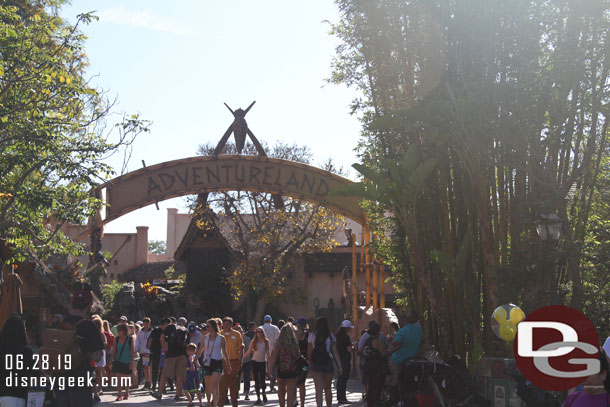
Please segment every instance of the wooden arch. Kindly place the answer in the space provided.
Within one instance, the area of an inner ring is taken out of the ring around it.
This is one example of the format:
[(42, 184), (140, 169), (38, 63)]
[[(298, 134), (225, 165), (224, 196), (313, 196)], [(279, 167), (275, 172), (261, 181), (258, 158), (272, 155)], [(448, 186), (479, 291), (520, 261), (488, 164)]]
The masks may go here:
[(301, 199), (324, 206), (361, 224), (365, 222), (364, 213), (360, 207), (358, 198), (341, 196), (332, 194), (332, 190), (340, 189), (353, 182), (345, 178), (324, 170), (300, 163), (285, 160), (256, 156), (222, 155), (218, 156), (200, 156), (171, 161), (144, 168), (131, 172), (98, 186), (97, 196), (104, 197), (107, 205), (105, 217), (97, 219), (92, 226), (99, 227), (132, 211), (167, 199), (192, 194), (223, 191), (243, 191), (264, 192)]
[[(340, 190), (354, 182), (333, 173), (301, 163), (261, 156), (227, 155), (214, 155), (193, 157), (165, 162), (128, 173), (98, 186), (92, 193), (106, 202), (106, 213), (90, 219), (89, 227), (77, 240), (90, 233), (92, 253), (100, 251), (103, 225), (137, 209), (168, 199), (186, 195), (225, 191), (240, 191), (267, 192), (279, 197), (287, 196), (319, 204), (363, 225), (360, 271), (366, 274), (366, 308), (372, 305), (373, 309), (385, 306), (384, 295), (384, 266), (370, 257), (369, 242), (373, 235), (367, 224), (364, 212), (359, 204), (360, 198), (332, 194), (333, 190)], [(352, 233), (352, 315), (355, 322), (358, 317), (358, 303), (356, 285), (356, 235)]]

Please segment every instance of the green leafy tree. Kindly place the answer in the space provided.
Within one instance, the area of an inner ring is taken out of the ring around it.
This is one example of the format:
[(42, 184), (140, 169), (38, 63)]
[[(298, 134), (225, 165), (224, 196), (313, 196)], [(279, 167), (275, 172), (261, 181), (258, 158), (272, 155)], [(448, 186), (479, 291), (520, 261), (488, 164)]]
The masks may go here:
[(161, 240), (150, 240), (148, 244), (148, 251), (154, 254), (158, 255), (162, 255), (166, 254), (167, 246), (166, 247), (166, 242)]
[(127, 152), (135, 136), (143, 131), (147, 131), (147, 124), (136, 115), (126, 117), (118, 124), (108, 127), (104, 124), (112, 106), (101, 91), (92, 86), (86, 75), (87, 59), (84, 48), (85, 37), (78, 29), (79, 25), (97, 19), (92, 13), (81, 14), (72, 26), (57, 15), (63, 1), (44, 0), (5, 1), (0, 6), (0, 242), (4, 262), (22, 261), (31, 256), (41, 262), (51, 254), (80, 254), (85, 250), (62, 233), (61, 228), (65, 223), (82, 224), (100, 209), (99, 197), (91, 196), (90, 191), (93, 186), (110, 178), (114, 170), (105, 161), (113, 154)]
[[(333, 238), (333, 234), (342, 224), (342, 218), (323, 207), (300, 200), (284, 197), (284, 208), (277, 208), (274, 197), (270, 194), (254, 192), (224, 192), (210, 195), (206, 205), (197, 207), (195, 214), (198, 218), (198, 225), (203, 231), (211, 228), (214, 221), (221, 231), (229, 231), (223, 235), (229, 244), (235, 257), (235, 266), (226, 277), (235, 297), (239, 299), (245, 296), (249, 303), (248, 319), (261, 320), (266, 306), (279, 301), (299, 301), (303, 299), (302, 287), (297, 286), (291, 273), (294, 262), (298, 257), (304, 254), (329, 251), (338, 244)], [(305, 146), (289, 145), (277, 142), (271, 150), (263, 143), (265, 149), (270, 157), (306, 163), (310, 163), (312, 158), (311, 150)], [(199, 154), (208, 155), (213, 152), (215, 146), (208, 144), (200, 147)], [(257, 151), (248, 143), (244, 154), (255, 155)], [(226, 144), (225, 153), (235, 153), (234, 144)], [(218, 213), (212, 218), (205, 215), (210, 207)], [(330, 161), (324, 164), (329, 171), (336, 170)]]

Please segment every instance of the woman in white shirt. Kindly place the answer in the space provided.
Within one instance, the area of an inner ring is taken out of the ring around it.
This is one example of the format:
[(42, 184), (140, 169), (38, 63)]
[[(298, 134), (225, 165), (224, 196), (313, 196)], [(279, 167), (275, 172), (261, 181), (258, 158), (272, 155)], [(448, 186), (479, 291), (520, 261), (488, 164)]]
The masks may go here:
[(257, 401), (254, 405), (261, 405), (261, 389), (262, 391), (263, 402), (267, 402), (265, 390), (266, 389), (265, 378), (267, 368), (266, 364), (270, 357), (270, 343), (266, 336), (265, 332), (262, 326), (258, 326), (255, 331), (255, 338), (251, 341), (248, 349), (244, 355), (246, 357), (252, 354), (252, 372), (254, 377), (256, 394), (257, 394)]
[(327, 407), (332, 407), (332, 380), (334, 373), (334, 365), (336, 364), (338, 370), (338, 374), (342, 375), (342, 368), (336, 345), (336, 339), (330, 332), (327, 318), (321, 317), (317, 319), (315, 332), (310, 332), (308, 339), (308, 348), (309, 370), (311, 371), (315, 386), (317, 407), (323, 407), (322, 392), (324, 392)]
[(205, 390), (208, 403), (212, 402), (212, 406), (217, 407), (219, 400), (219, 385), (221, 376), (223, 372), (223, 358), (225, 359), (228, 369), (230, 369), (230, 365), (225, 343), (225, 338), (219, 334), (219, 330), (218, 325), (215, 319), (211, 319), (207, 321), (208, 330), (208, 334), (203, 339), (195, 358), (200, 359), (203, 354), (203, 365), (205, 384)]

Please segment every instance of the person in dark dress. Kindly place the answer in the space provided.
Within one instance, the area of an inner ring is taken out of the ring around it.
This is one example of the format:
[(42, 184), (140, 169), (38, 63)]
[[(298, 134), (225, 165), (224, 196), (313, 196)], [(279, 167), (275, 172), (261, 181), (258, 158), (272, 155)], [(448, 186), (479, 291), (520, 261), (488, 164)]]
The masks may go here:
[[(18, 316), (11, 316), (5, 323), (0, 334), (0, 379), (0, 405), (4, 406), (19, 407), (25, 407), (27, 399), (28, 388), (20, 386), (18, 382), (14, 381), (12, 385), (7, 386), (7, 378), (16, 376), (21, 377), (27, 370), (31, 371), (33, 364), (33, 351), (27, 344), (27, 338), (24, 321)], [(18, 369), (16, 364), (17, 360), (23, 360), (23, 366)]]

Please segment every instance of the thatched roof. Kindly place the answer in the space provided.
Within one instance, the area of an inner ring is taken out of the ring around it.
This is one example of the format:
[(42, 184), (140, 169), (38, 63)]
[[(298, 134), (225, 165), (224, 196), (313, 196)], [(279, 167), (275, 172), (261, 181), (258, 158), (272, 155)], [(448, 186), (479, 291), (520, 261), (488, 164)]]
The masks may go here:
[(231, 252), (234, 250), (226, 239), (224, 234), (225, 232), (219, 226), (219, 218), (211, 209), (203, 215), (209, 222), (209, 228), (205, 231), (201, 230), (197, 225), (197, 217), (192, 217), (186, 232), (174, 254), (174, 259), (183, 259), (187, 249), (193, 245), (199, 239), (200, 243), (203, 240), (215, 247), (221, 247), (226, 248)]
[(174, 266), (174, 270), (179, 274), (186, 273), (186, 266), (184, 262), (171, 260), (173, 261), (166, 261), (146, 263), (131, 269), (126, 272), (119, 275), (117, 279), (121, 282), (126, 282), (131, 281), (143, 283), (155, 280), (166, 280), (165, 271), (172, 266)]

